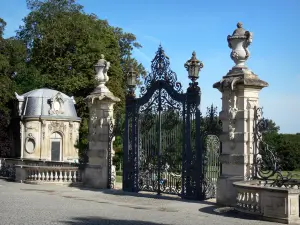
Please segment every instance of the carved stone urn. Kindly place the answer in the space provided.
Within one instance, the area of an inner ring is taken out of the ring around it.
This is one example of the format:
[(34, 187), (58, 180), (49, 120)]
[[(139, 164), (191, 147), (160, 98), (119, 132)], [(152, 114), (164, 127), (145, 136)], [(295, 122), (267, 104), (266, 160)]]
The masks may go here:
[(228, 35), (227, 37), (228, 45), (232, 50), (231, 54), (231, 58), (235, 63), (236, 65), (232, 68), (246, 68), (245, 61), (249, 58), (250, 54), (249, 50), (247, 49), (250, 44), (251, 44), (252, 40), (252, 33), (248, 31), (247, 31), (242, 27), (242, 23), (239, 22), (237, 25), (237, 29), (234, 31), (232, 35)]
[(108, 71), (110, 66), (110, 62), (106, 61), (103, 54), (101, 54), (101, 58), (100, 59), (95, 66), (96, 74), (96, 78), (99, 83), (95, 90), (97, 92), (102, 91), (100, 92), (109, 91), (105, 85), (107, 81), (108, 83), (109, 78), (107, 74)]

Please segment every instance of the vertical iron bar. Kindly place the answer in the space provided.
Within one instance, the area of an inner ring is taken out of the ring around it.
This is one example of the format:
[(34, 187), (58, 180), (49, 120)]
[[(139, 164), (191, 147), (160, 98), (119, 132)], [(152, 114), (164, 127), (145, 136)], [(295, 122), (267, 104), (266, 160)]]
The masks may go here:
[(139, 131), (140, 133), (139, 126), (139, 113), (138, 108), (140, 108), (136, 105), (134, 106), (136, 106), (135, 110), (137, 110), (135, 116), (136, 119), (135, 122), (136, 129), (135, 127), (136, 135), (136, 141), (135, 139), (136, 147), (136, 153), (135, 158), (136, 156), (135, 167), (135, 178), (134, 176), (135, 184), (135, 192), (139, 192), (139, 166), (140, 164), (139, 159), (140, 151), (139, 153), (140, 148)]
[(157, 194), (160, 195), (161, 193), (161, 186), (160, 182), (161, 178), (161, 146), (161, 113), (162, 109), (161, 92), (161, 88), (159, 89), (158, 104), (158, 114), (159, 124), (158, 141), (158, 179), (158, 190)]
[(196, 167), (197, 169), (195, 178), (196, 180), (196, 195), (195, 197), (199, 200), (204, 200), (203, 191), (203, 182), (205, 175), (204, 173), (203, 175), (203, 140), (203, 136), (200, 132), (201, 121), (200, 114), (200, 107), (201, 95), (200, 86), (199, 88), (199, 94), (198, 92), (195, 99), (196, 109), (195, 115), (196, 129), (196, 140), (195, 138), (196, 144), (196, 150), (195, 148), (196, 154)]
[(113, 136), (113, 129), (114, 127), (113, 122), (114, 121), (110, 120), (108, 122), (108, 140), (109, 138), (108, 145), (108, 155), (107, 159), (108, 167), (108, 179), (107, 188), (109, 189), (113, 188), (112, 181), (112, 163), (112, 156), (111, 152), (112, 150), (111, 148)]
[(191, 153), (192, 153), (191, 150), (191, 106), (190, 102), (189, 101), (187, 105), (187, 109), (186, 128), (186, 132), (185, 136), (186, 142), (186, 180), (186, 197), (190, 197), (192, 193), (191, 192)]
[(183, 124), (182, 125), (182, 145), (182, 167), (181, 188), (181, 196), (184, 197), (186, 192), (186, 182), (185, 184), (186, 176), (186, 166), (187, 168), (186, 161), (186, 138), (185, 140), (186, 134), (186, 115), (186, 111), (185, 109), (186, 105), (186, 101), (184, 101), (183, 104), (182, 121)]
[(136, 122), (137, 118), (136, 111), (136, 104), (134, 104), (133, 109), (132, 126), (132, 171), (132, 191), (134, 192), (138, 192), (137, 186), (136, 183), (137, 183), (136, 179), (138, 171), (137, 170), (137, 156), (136, 139)]
[(129, 184), (130, 186), (129, 182), (128, 177), (129, 179), (129, 174), (128, 168), (130, 164), (129, 163), (129, 114), (131, 109), (129, 108), (128, 101), (126, 101), (126, 105), (125, 122), (125, 128), (123, 140), (123, 174), (122, 178), (123, 182), (122, 185), (122, 189), (125, 191), (130, 191)]

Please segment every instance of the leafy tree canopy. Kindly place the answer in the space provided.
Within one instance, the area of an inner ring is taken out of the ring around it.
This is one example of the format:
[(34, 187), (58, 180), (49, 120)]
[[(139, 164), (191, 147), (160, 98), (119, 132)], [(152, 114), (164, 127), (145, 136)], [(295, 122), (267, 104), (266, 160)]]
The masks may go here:
[(13, 93), (16, 91), (20, 94), (38, 88), (45, 87), (55, 89), (75, 97), (77, 104), (77, 113), (82, 119), (80, 131), (80, 141), (79, 146), (83, 149), (86, 145), (88, 111), (83, 99), (94, 89), (97, 84), (94, 67), (101, 54), (105, 54), (105, 59), (111, 62), (111, 66), (108, 72), (110, 79), (107, 85), (112, 92), (122, 100), (117, 106), (117, 111), (124, 112), (125, 86), (125, 78), (129, 65), (133, 65), (140, 75), (145, 75), (145, 68), (133, 58), (132, 53), (133, 49), (141, 47), (134, 34), (125, 32), (120, 28), (110, 26), (106, 20), (99, 19), (96, 15), (84, 13), (83, 6), (77, 4), (75, 0), (27, 0), (27, 5), (30, 12), (23, 20), (25, 24), (19, 28), (15, 38), (4, 40), (2, 36), (6, 24), (4, 20), (0, 19), (0, 75), (1, 93), (0, 109), (5, 119), (9, 119), (9, 108), (8, 104), (14, 97)]

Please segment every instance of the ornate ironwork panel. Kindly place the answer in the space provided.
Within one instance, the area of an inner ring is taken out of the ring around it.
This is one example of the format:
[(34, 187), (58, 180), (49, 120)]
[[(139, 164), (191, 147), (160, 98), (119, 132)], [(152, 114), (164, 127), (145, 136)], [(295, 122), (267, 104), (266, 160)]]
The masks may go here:
[(252, 179), (260, 180), (263, 185), (274, 187), (290, 187), (299, 186), (299, 179), (294, 179), (295, 175), (294, 173), (293, 177), (290, 171), (285, 174), (282, 170), (282, 160), (277, 154), (273, 146), (271, 146), (264, 141), (263, 135), (268, 129), (268, 120), (263, 117), (263, 112), (262, 108), (256, 107), (254, 109), (253, 132), (253, 160)]
[[(124, 139), (123, 180), (123, 190), (135, 192), (144, 191), (156, 192), (158, 194), (164, 193), (180, 195), (184, 198), (197, 199), (201, 200), (212, 196), (215, 190), (214, 179), (219, 173), (218, 162), (219, 146), (216, 146), (217, 139), (208, 135), (214, 135), (208, 129), (213, 128), (207, 124), (211, 121), (207, 118), (202, 118), (201, 113), (199, 108), (201, 92), (197, 82), (191, 83), (186, 93), (182, 92), (181, 84), (177, 80), (177, 76), (169, 67), (170, 63), (161, 46), (160, 46), (153, 61), (151, 66), (152, 72), (146, 77), (144, 85), (141, 89), (139, 98), (136, 98), (130, 91), (126, 99), (126, 113)], [(209, 164), (209, 169), (203, 168)]]
[(202, 117), (201, 130), (201, 135), (203, 142), (203, 156), (204, 154), (203, 163), (204, 167), (203, 176), (204, 192), (205, 198), (212, 198), (216, 197), (216, 192), (217, 180), (221, 173), (221, 166), (219, 160), (222, 145), (219, 139), (219, 137), (222, 132), (222, 125), (220, 121), (217, 116), (217, 107), (212, 106), (207, 109), (206, 117)]
[(116, 172), (112, 170), (113, 168), (112, 161), (113, 139), (115, 135), (114, 129), (114, 125), (113, 120), (109, 120), (108, 123), (108, 136), (109, 140), (108, 145), (108, 187), (109, 189), (114, 188), (114, 184), (116, 179), (115, 173)]
[(10, 164), (6, 163), (4, 159), (0, 159), (0, 177), (3, 177), (8, 179), (15, 180), (16, 172), (15, 166), (14, 164)]

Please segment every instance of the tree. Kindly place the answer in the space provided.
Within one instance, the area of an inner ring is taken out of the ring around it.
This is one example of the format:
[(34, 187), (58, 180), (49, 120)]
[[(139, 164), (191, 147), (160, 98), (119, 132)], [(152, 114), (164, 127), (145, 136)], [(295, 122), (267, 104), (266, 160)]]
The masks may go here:
[(267, 124), (266, 131), (268, 133), (278, 133), (280, 129), (280, 126), (277, 126), (275, 122), (274, 121), (270, 119), (267, 119), (265, 120)]
[(25, 70), (26, 48), (22, 42), (14, 38), (3, 39), (3, 35), (2, 37), (6, 24), (6, 22), (0, 17), (0, 157), (6, 157), (10, 156), (10, 152), (11, 142), (9, 134), (9, 125), (11, 117), (11, 110), (13, 107), (14, 92), (16, 91), (16, 85), (14, 79), (16, 75)]
[(267, 144), (269, 149), (271, 149), (280, 160), (280, 165), (282, 169), (283, 170), (288, 171), (292, 171), (300, 168), (300, 136), (295, 134), (281, 134), (279, 133), (280, 127), (276, 125), (274, 121), (270, 119), (266, 119), (266, 125), (267, 123), (266, 129), (263, 134), (263, 141)]
[(121, 28), (117, 28), (110, 26), (106, 20), (99, 19), (95, 14), (85, 14), (82, 6), (76, 3), (75, 0), (27, 0), (28, 7), (31, 11), (24, 19), (24, 25), (20, 27), (17, 33), (17, 39), (23, 42), (27, 48), (27, 67), (25, 71), (15, 77), (19, 89), (24, 92), (35, 88), (46, 87), (58, 90), (67, 94), (75, 97), (77, 113), (82, 119), (80, 130), (80, 141), (78, 144), (81, 156), (85, 152), (87, 147), (88, 122), (88, 109), (83, 99), (94, 89), (97, 84), (95, 76), (94, 66), (100, 57), (100, 54), (104, 54), (106, 60), (110, 61), (111, 66), (108, 72), (110, 79), (107, 85), (112, 92), (122, 100), (116, 107), (118, 112), (124, 113), (125, 87), (125, 75), (127, 71), (128, 62), (134, 63), (139, 71), (143, 72), (143, 66), (136, 61), (132, 56), (132, 51), (134, 47), (141, 47), (136, 41), (136, 37), (132, 34), (124, 32)]
[(124, 76), (128, 71), (129, 67), (132, 66), (137, 71), (140, 76), (138, 78), (138, 84), (142, 84), (140, 78), (145, 78), (145, 77), (147, 73), (144, 67), (141, 63), (138, 63), (136, 59), (132, 57), (132, 52), (134, 48), (142, 48), (141, 44), (137, 43), (135, 34), (124, 32), (122, 28), (116, 27), (117, 28), (113, 28), (114, 33), (117, 39), (118, 39), (120, 50), (120, 61)]

